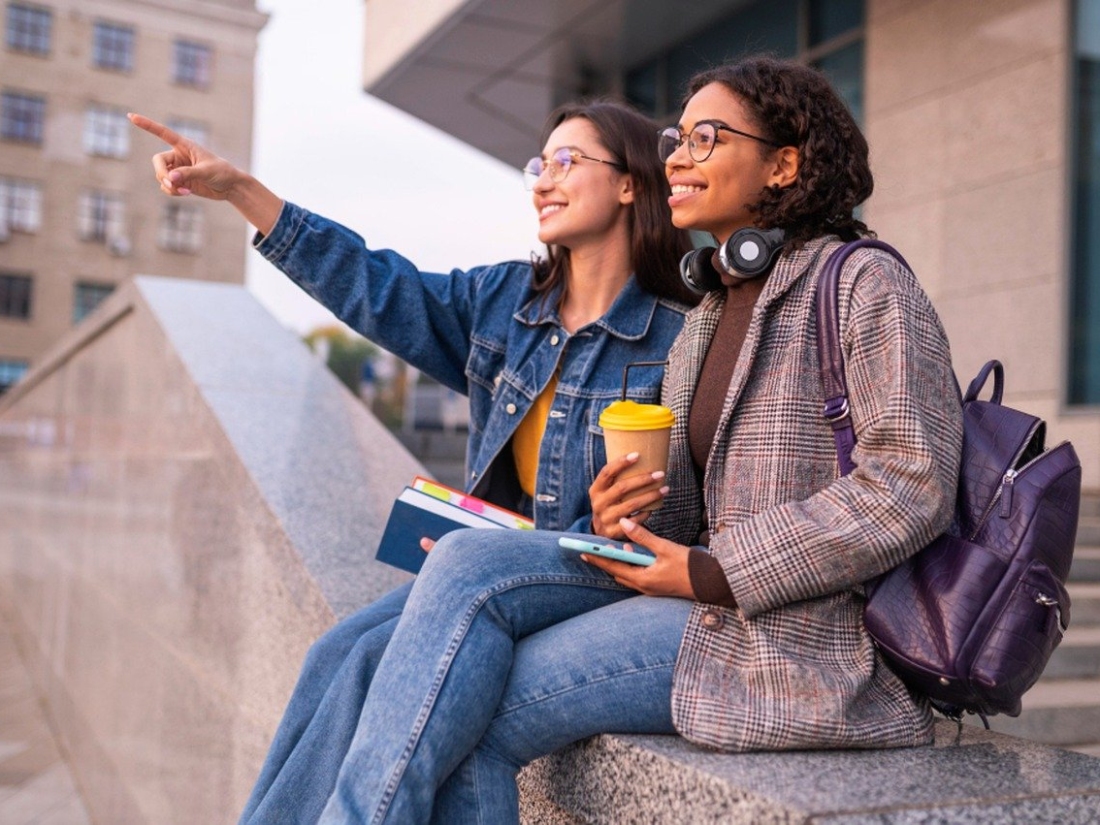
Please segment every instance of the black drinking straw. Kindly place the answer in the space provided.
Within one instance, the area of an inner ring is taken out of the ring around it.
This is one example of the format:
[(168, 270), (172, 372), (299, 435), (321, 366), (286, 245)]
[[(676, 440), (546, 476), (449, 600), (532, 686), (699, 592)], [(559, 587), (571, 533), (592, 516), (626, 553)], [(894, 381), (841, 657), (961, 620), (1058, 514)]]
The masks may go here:
[(628, 363), (624, 368), (623, 373), (621, 398), (622, 402), (627, 400), (628, 377), (629, 370), (633, 367), (646, 366), (666, 366), (668, 362), (666, 359), (661, 361), (641, 361)]

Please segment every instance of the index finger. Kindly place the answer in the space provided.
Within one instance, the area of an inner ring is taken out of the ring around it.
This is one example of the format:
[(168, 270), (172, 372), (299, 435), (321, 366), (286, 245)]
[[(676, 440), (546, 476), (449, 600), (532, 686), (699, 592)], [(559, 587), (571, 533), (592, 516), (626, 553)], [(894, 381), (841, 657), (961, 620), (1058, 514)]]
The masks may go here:
[(633, 452), (607, 462), (597, 475), (597, 480), (602, 480), (607, 486), (611, 485), (621, 472), (638, 460), (639, 456), (638, 452)]
[(185, 138), (166, 126), (156, 121), (136, 113), (128, 113), (127, 116), (133, 125), (157, 137), (169, 145), (174, 147), (180, 144)]

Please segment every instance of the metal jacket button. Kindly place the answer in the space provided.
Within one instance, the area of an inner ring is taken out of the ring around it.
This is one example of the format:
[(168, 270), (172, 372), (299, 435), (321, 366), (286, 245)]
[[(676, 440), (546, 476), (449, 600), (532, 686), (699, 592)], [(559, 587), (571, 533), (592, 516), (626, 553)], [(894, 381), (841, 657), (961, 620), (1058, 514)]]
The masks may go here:
[(513, 415), (516, 413), (517, 409), (516, 405), (513, 403), (508, 403), (506, 406), (506, 411), (509, 415)]
[(703, 615), (702, 624), (706, 629), (715, 631), (720, 629), (724, 625), (724, 620), (721, 614), (716, 611), (707, 610)]
[(551, 346), (556, 346), (559, 342), (559, 337), (557, 334), (553, 334), (550, 339)]

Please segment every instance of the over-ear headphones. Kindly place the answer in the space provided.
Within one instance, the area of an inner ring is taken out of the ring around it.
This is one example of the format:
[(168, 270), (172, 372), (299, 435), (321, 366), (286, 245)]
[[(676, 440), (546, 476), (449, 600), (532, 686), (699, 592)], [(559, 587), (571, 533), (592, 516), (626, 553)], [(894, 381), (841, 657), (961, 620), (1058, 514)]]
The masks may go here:
[(766, 274), (772, 267), (786, 240), (785, 231), (780, 228), (764, 230), (752, 226), (738, 230), (717, 250), (713, 247), (703, 247), (687, 253), (680, 262), (681, 276), (686, 286), (695, 293), (704, 295), (708, 292), (723, 288), (718, 268), (733, 277), (747, 280)]

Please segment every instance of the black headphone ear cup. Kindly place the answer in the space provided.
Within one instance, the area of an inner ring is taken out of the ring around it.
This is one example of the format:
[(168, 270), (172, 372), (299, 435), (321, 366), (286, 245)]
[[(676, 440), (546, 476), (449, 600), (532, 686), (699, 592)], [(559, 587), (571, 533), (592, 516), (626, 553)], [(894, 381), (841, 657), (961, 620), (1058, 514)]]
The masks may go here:
[(720, 263), (727, 272), (736, 277), (750, 279), (766, 274), (772, 267), (785, 242), (785, 232), (780, 228), (762, 230), (751, 226), (737, 231), (722, 246), (719, 252)]
[(722, 284), (720, 276), (712, 262), (712, 258), (715, 251), (715, 247), (704, 247), (690, 251), (683, 256), (680, 263), (680, 270), (682, 279), (685, 285), (694, 293), (702, 296), (711, 291), (722, 288)]

